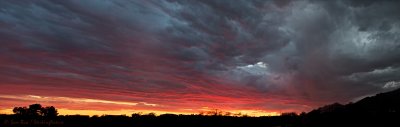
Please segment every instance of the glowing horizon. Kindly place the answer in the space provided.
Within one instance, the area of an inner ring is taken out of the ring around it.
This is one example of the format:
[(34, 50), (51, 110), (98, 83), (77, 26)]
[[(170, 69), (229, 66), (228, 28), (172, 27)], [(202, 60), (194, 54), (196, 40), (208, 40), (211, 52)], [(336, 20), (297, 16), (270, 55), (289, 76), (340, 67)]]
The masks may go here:
[[(252, 116), (273, 116), (280, 115), (280, 113), (273, 111), (251, 110), (226, 110), (215, 108), (203, 107), (199, 109), (177, 109), (176, 111), (154, 110), (139, 109), (135, 110), (128, 107), (124, 109), (109, 109), (111, 110), (103, 109), (104, 110), (96, 109), (98, 110), (89, 109), (92, 107), (79, 107), (80, 109), (68, 109), (67, 106), (61, 106), (64, 108), (59, 108), (55, 106), (58, 110), (59, 115), (87, 115), (91, 116), (96, 115), (125, 115), (129, 116), (134, 113), (139, 113), (143, 114), (154, 113), (157, 115), (166, 114), (187, 114), (185, 115), (194, 114), (198, 114), (202, 112), (214, 111), (216, 109), (220, 111), (227, 112), (234, 114), (238, 114)], [(64, 103), (66, 102), (71, 103), (75, 103), (79, 105), (85, 105), (89, 106), (97, 103), (106, 104), (105, 108), (106, 107), (114, 107), (118, 105), (137, 106), (135, 105), (142, 104), (153, 107), (160, 106), (157, 104), (149, 104), (145, 102), (140, 102), (136, 103), (130, 102), (126, 102), (112, 101), (102, 100), (83, 98), (56, 97), (46, 97), (34, 95), (22, 95), (18, 96), (0, 95), (0, 98), (7, 99), (19, 99), (24, 101), (24, 103), (31, 103), (23, 106), (14, 106), (17, 107), (26, 107), (32, 104), (42, 104), (42, 106), (54, 106), (47, 104), (55, 103)], [(13, 114), (12, 109), (14, 108), (8, 108), (0, 110), (0, 114), (2, 113), (9, 114)], [(51, 103), (47, 102), (52, 101)]]
[[(79, 110), (61, 109), (57, 109), (59, 114), (57, 115), (86, 115), (90, 116), (115, 115), (123, 115), (130, 116), (135, 113), (138, 113), (144, 115), (151, 113), (153, 113), (156, 115), (169, 114), (173, 114), (180, 115), (178, 114), (189, 115), (198, 115), (201, 113), (189, 112), (182, 112), (162, 111), (154, 111), (142, 110), (144, 111), (138, 110), (124, 110), (108, 111), (88, 110)], [(234, 112), (230, 111), (227, 112), (233, 113), (230, 115), (235, 116), (235, 114), (238, 114), (248, 116), (256, 117), (263, 116), (277, 116), (281, 115), (281, 113), (275, 112), (268, 112), (253, 110), (235, 110)], [(13, 114), (11, 107), (10, 109), (6, 109), (0, 110), (0, 114)], [(221, 114), (224, 115), (226, 114)]]

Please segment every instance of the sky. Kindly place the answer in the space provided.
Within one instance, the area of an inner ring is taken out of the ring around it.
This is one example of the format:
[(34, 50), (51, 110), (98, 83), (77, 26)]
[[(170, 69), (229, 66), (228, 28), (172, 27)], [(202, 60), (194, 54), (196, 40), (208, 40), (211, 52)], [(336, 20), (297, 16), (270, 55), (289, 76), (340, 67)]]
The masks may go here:
[(65, 1), (25, 0), (2, 0), (0, 7), (0, 113), (11, 113), (13, 107), (39, 103), (45, 106), (55, 106), (61, 114), (85, 114), (89, 115), (114, 114), (128, 114), (142, 112), (194, 114), (215, 109), (257, 116), (264, 115), (275, 115), (285, 112), (307, 112), (317, 107), (336, 102), (347, 103), (382, 92), (393, 90), (400, 87), (400, 1), (380, 0), (294, 0), (200, 0), (121, 0), (117, 1), (105, 0), (90, 1), (72, 0)]

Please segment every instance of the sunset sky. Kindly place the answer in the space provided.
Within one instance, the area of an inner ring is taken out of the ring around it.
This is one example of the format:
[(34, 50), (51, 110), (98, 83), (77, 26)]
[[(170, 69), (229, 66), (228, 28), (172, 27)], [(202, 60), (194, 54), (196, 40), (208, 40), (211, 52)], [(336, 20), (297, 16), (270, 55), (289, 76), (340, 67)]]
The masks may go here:
[(307, 112), (317, 107), (336, 102), (346, 103), (381, 92), (393, 90), (400, 86), (400, 1), (370, 0), (328, 0), (324, 1), (312, 0), (200, 0), (117, 0), (56, 0), (52, 1), (36, 0), (0, 0), (0, 113), (12, 113), (12, 107), (39, 103), (45, 106), (55, 106), (61, 114), (85, 114), (89, 115), (116, 114), (131, 114), (135, 112), (175, 113), (191, 114), (214, 109), (257, 116), (264, 115), (275, 115), (285, 112)]

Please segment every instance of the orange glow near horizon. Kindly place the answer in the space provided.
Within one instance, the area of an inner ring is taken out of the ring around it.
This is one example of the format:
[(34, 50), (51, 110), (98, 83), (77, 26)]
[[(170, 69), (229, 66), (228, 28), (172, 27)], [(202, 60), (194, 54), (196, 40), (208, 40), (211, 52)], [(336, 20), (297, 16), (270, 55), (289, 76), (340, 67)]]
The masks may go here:
[[(124, 115), (129, 116), (134, 113), (139, 113), (143, 114), (154, 113), (157, 115), (166, 114), (183, 114), (187, 115), (194, 114), (198, 114), (200, 113), (190, 112), (176, 112), (158, 111), (138, 110), (122, 110), (108, 111), (88, 110), (81, 110), (61, 109), (57, 109), (59, 113), (59, 115), (87, 115), (91, 116), (98, 115), (98, 116), (105, 115)], [(237, 114), (239, 113), (245, 115), (258, 117), (259, 116), (277, 116), (281, 114), (277, 112), (268, 112), (253, 110), (235, 110), (233, 111), (228, 111), (231, 112), (233, 114)], [(10, 109), (6, 109), (0, 110), (0, 114), (13, 114), (11, 107)]]
[[(28, 106), (29, 104), (38, 103), (44, 106), (54, 106), (58, 109), (59, 115), (87, 115), (91, 116), (96, 115), (125, 115), (129, 116), (133, 113), (139, 113), (143, 114), (154, 113), (157, 115), (164, 114), (198, 114), (201, 112), (213, 111), (215, 109), (204, 106), (198, 109), (190, 109), (186, 108), (178, 109), (163, 109), (163, 105), (147, 103), (148, 102), (133, 102), (115, 101), (81, 98), (59, 97), (46, 97), (34, 95), (21, 95), (17, 96), (7, 95), (0, 95), (0, 98), (11, 99), (16, 99), (21, 100), (24, 102), (14, 106), (10, 105), (4, 109), (0, 109), (0, 114), (13, 114), (12, 108), (18, 106)], [(233, 110), (217, 109), (225, 112), (229, 112), (232, 114), (239, 114), (251, 116), (273, 116), (280, 115), (280, 112), (274, 111), (255, 110), (243, 109), (244, 110), (238, 109)], [(118, 107), (116, 108), (108, 108), (106, 107)]]

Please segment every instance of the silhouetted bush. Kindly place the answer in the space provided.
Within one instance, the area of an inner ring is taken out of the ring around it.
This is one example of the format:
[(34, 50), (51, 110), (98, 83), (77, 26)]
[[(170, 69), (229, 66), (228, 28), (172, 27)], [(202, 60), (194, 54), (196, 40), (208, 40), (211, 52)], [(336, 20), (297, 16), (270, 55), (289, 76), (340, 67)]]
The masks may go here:
[(29, 105), (29, 108), (25, 107), (14, 107), (13, 111), (17, 116), (30, 117), (50, 117), (56, 117), (58, 114), (58, 112), (56, 108), (52, 106), (47, 107), (43, 107), (39, 104), (31, 104), (33, 105)]

